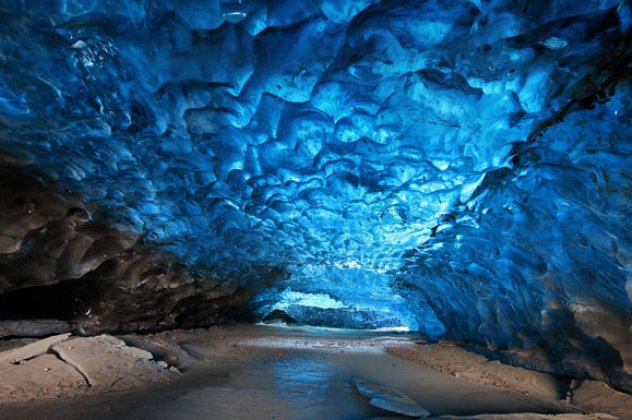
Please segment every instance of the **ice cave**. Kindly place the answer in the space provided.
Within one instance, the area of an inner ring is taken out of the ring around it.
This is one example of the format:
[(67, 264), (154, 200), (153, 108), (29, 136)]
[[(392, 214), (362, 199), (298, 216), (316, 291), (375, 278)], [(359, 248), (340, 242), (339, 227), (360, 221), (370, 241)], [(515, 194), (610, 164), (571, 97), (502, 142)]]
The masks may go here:
[[(0, 0), (0, 418), (249, 418), (368, 418), (386, 416), (469, 418), (543, 418), (547, 415), (629, 419), (632, 405), (632, 0)], [(516, 393), (515, 401), (491, 388), (499, 384)], [(158, 383), (159, 391), (147, 393), (148, 383)]]

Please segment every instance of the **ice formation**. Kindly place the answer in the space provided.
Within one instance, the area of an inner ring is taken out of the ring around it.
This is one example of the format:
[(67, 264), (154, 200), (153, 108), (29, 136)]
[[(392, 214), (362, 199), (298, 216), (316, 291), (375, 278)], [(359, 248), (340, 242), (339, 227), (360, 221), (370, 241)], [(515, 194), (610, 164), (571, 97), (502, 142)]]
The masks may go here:
[[(277, 308), (304, 322), (349, 327), (409, 326), (434, 338), (451, 337), (495, 350), (522, 349), (536, 352), (525, 357), (536, 366), (581, 375), (606, 376), (617, 386), (630, 388), (622, 368), (630, 356), (632, 304), (632, 205), (631, 2), (616, 0), (273, 0), (207, 1), (1, 0), (0, 11), (0, 163), (6, 168), (0, 217), (0, 293), (24, 293), (26, 287), (58, 285), (57, 296), (68, 296), (80, 289), (96, 301), (83, 314), (114, 316), (111, 311), (124, 296), (130, 310), (120, 319), (171, 325), (186, 319), (201, 323), (199, 313), (238, 303), (255, 294), (246, 306), (260, 317)], [(124, 278), (131, 295), (113, 285)]]

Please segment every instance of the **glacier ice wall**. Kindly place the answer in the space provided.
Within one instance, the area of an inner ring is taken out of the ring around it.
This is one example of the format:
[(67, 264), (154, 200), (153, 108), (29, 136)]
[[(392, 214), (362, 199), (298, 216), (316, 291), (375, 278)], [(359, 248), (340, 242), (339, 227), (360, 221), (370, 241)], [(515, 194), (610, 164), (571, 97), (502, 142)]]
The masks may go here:
[[(205, 274), (259, 292), (251, 305), (258, 314), (281, 308), (306, 321), (347, 326), (379, 326), (401, 323), (435, 337), (451, 337), (495, 349), (537, 349), (544, 354), (537, 366), (595, 376), (622, 377), (631, 340), (632, 288), (630, 83), (632, 10), (629, 2), (610, 0), (462, 0), (349, 0), (133, 1), (61, 0), (39, 1), (1, 0), (0, 9), (0, 163), (28, 169), (76, 194), (95, 211), (89, 216), (135, 239), (102, 258), (76, 254), (71, 262), (81, 269), (50, 270), (38, 278), (45, 284), (81, 279), (136, 243), (158, 249)], [(9, 290), (29, 254), (27, 229), (10, 229), (5, 221), (0, 236), (1, 265), (15, 277), (0, 277)], [(20, 284), (32, 286), (35, 280), (21, 279)]]

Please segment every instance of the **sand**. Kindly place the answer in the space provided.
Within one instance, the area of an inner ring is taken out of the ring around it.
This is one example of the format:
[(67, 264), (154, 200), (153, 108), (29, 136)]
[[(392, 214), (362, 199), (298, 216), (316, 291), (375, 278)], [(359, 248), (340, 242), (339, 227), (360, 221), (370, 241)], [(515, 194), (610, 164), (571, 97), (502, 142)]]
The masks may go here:
[(224, 328), (169, 331), (150, 335), (104, 336), (87, 338), (71, 337), (53, 346), (49, 351), (17, 364), (0, 363), (0, 419), (287, 419), (354, 419), (402, 417), (373, 406), (353, 385), (354, 380), (368, 381), (414, 400), (434, 417), (449, 418), (560, 418), (627, 418), (632, 411), (632, 396), (617, 392), (598, 382), (566, 383), (547, 375), (493, 362), (450, 343), (433, 344), (423, 343), (415, 336), (350, 331), (242, 325)]

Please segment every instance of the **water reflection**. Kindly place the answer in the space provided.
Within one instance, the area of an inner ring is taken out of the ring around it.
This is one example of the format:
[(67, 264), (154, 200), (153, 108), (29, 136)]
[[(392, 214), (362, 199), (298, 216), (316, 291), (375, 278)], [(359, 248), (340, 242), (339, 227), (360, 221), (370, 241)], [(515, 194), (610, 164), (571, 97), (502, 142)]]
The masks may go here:
[(352, 375), (346, 368), (322, 357), (322, 355), (315, 353), (308, 357), (303, 354), (287, 354), (280, 351), (275, 358), (267, 362), (273, 376), (275, 399), (292, 408), (300, 418), (330, 418), (345, 419), (366, 418), (380, 413), (368, 405), (367, 401), (352, 390), (350, 383)]

